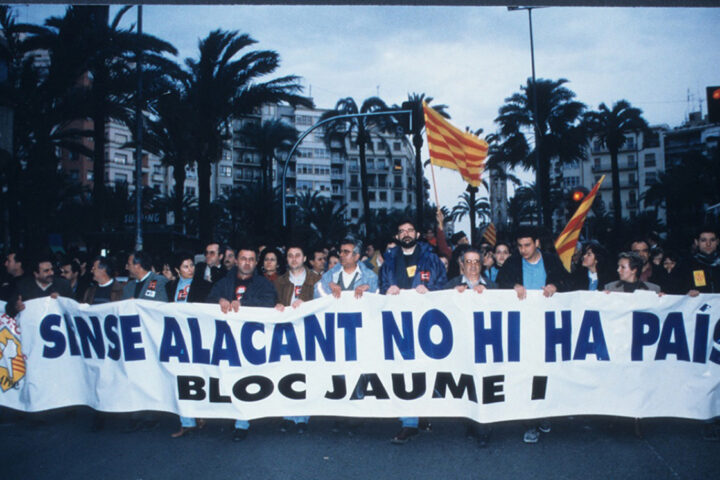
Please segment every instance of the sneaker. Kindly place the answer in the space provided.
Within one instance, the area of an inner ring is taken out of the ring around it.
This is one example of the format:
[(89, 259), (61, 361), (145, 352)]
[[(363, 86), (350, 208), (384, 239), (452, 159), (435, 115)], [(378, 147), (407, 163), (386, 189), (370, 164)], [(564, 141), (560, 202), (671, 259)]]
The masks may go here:
[(286, 433), (294, 429), (295, 427), (295, 422), (291, 420), (285, 419), (281, 422), (280, 430), (282, 433)]
[(298, 434), (304, 434), (307, 430), (308, 424), (305, 422), (301, 422), (296, 424)]
[(247, 429), (243, 429), (235, 428), (233, 433), (232, 440), (234, 442), (240, 442), (246, 439), (248, 434), (248, 430)]
[(523, 442), (526, 443), (537, 443), (539, 439), (539, 432), (537, 429), (533, 428), (525, 432), (523, 438)]
[(549, 433), (551, 430), (551, 426), (550, 421), (546, 420), (543, 420), (540, 424), (538, 428), (539, 431), (543, 433)]
[(391, 439), (391, 443), (401, 445), (399, 444), (404, 444), (408, 442), (412, 438), (418, 435), (419, 431), (418, 428), (410, 427), (404, 427)]

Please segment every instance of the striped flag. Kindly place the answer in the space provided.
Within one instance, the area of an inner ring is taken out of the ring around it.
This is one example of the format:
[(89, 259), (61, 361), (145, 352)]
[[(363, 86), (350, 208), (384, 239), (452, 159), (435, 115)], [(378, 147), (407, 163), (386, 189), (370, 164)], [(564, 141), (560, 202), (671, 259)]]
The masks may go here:
[(580, 232), (583, 226), (584, 222), (602, 182), (605, 177), (604, 174), (582, 202), (575, 213), (571, 218), (568, 223), (555, 242), (555, 248), (565, 268), (569, 272), (571, 268), (572, 257), (575, 250)]
[(483, 234), (483, 238), (489, 242), (492, 246), (495, 246), (496, 242), (496, 231), (495, 227), (493, 223), (490, 223), (490, 224), (485, 230)]
[(484, 162), (488, 152), (488, 146), (487, 142), (467, 132), (463, 132), (452, 125), (437, 112), (423, 102), (423, 107), (427, 139), (431, 163), (438, 166), (457, 170), (466, 182), (475, 187), (481, 186), (481, 176), (484, 169)]

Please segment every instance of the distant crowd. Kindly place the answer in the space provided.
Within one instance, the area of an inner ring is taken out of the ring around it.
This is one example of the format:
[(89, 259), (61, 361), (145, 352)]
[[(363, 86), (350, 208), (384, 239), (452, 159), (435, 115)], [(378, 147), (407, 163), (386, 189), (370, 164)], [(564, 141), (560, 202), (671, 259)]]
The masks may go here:
[[(231, 246), (212, 241), (205, 246), (204, 256), (188, 252), (169, 252), (166, 258), (156, 262), (144, 251), (132, 252), (125, 257), (91, 256), (79, 251), (65, 256), (10, 250), (5, 257), (5, 272), (0, 289), (0, 299), (6, 302), (6, 313), (13, 317), (25, 308), (24, 302), (35, 298), (63, 296), (93, 305), (133, 298), (164, 302), (201, 302), (219, 305), (222, 312), (237, 311), (240, 306), (276, 308), (281, 311), (322, 296), (340, 296), (342, 291), (352, 291), (357, 299), (366, 292), (393, 295), (410, 288), (421, 294), (441, 289), (472, 290), (481, 295), (486, 289), (514, 289), (519, 300), (525, 299), (528, 290), (540, 290), (548, 297), (558, 292), (581, 290), (631, 293), (640, 290), (694, 296), (704, 293), (720, 293), (720, 256), (718, 252), (718, 232), (712, 227), (699, 228), (686, 252), (665, 251), (658, 239), (650, 235), (633, 239), (621, 253), (611, 253), (603, 245), (591, 240), (579, 243), (569, 273), (550, 245), (542, 245), (537, 228), (520, 227), (512, 239), (473, 245), (462, 231), (448, 238), (441, 228), (421, 234), (412, 220), (402, 220), (382, 245), (348, 238), (336, 245), (310, 247), (283, 239), (266, 246), (243, 245)], [(404, 444), (430, 425), (415, 417), (404, 417), (399, 432), (390, 440), (396, 444)], [(158, 422), (155, 414), (133, 414), (127, 427), (128, 431), (155, 428)], [(171, 436), (176, 439), (192, 433), (205, 426), (202, 419), (180, 417), (180, 427)], [(541, 433), (551, 432), (550, 421), (544, 420), (528, 426), (522, 438), (527, 443), (537, 443)], [(489, 441), (490, 427), (468, 421), (467, 434), (484, 446)], [(309, 417), (285, 417), (280, 430), (302, 433), (307, 429)], [(248, 436), (249, 421), (237, 418), (231, 440), (240, 442)], [(708, 421), (702, 433), (707, 440), (718, 440), (718, 425)], [(354, 421), (338, 421), (334, 428), (352, 430), (359, 424)], [(97, 412), (93, 422), (93, 429), (103, 429), (105, 414)], [(636, 418), (636, 435), (641, 435), (640, 424)], [(442, 225), (442, 216), (438, 211), (438, 225)]]

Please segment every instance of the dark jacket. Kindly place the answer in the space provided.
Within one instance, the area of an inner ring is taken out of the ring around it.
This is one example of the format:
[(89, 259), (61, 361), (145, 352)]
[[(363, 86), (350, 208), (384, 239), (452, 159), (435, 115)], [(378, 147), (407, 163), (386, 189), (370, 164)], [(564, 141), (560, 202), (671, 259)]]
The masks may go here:
[[(506, 289), (512, 289), (516, 285), (523, 285), (522, 256), (516, 253), (509, 257), (500, 270), (496, 279), (499, 288)], [(568, 274), (557, 255), (545, 252), (541, 252), (546, 275), (546, 285), (551, 284), (555, 285), (558, 291), (568, 291)]]
[[(463, 275), (458, 275), (447, 282), (443, 288), (446, 290), (453, 289), (457, 286), (464, 284), (463, 279)], [(480, 283), (484, 284), (486, 288), (491, 289), (497, 288), (496, 283), (489, 279), (480, 275)]]
[[(568, 289), (573, 291), (580, 290), (589, 290), (589, 280), (587, 267), (578, 266), (576, 270), (570, 274), (569, 278)], [(602, 292), (604, 285), (605, 285), (617, 277), (610, 272), (598, 270), (598, 290)]]
[(697, 290), (702, 293), (720, 293), (720, 258), (715, 255), (710, 257), (697, 254), (691, 259), (688, 280), (689, 286), (688, 290)]
[(33, 274), (22, 277), (17, 283), (15, 291), (11, 295), (9, 300), (6, 305), (6, 311), (7, 315), (14, 317), (18, 312), (15, 307), (19, 298), (24, 302), (34, 299), (50, 296), (54, 293), (67, 298), (74, 298), (72, 290), (68, 281), (61, 277), (54, 277), (52, 284), (46, 290), (42, 290), (38, 285)]
[[(114, 280), (111, 287), (110, 301), (112, 302), (119, 301), (123, 299), (123, 290), (126, 282), (121, 282), (117, 280)], [(95, 294), (98, 286), (95, 282), (89, 286), (84, 295), (81, 303), (86, 303), (92, 305), (94, 301)]]
[[(198, 279), (194, 277), (191, 283), (187, 301), (189, 303), (205, 303), (213, 284), (207, 281), (202, 278)], [(166, 285), (166, 289), (169, 302), (175, 302), (175, 293), (179, 280), (175, 280), (171, 281)]]
[[(221, 279), (225, 277), (228, 272), (220, 266), (211, 267), (211, 284), (214, 285)], [(194, 280), (204, 280), (204, 274), (207, 266), (206, 262), (200, 262), (196, 264), (195, 271)]]
[[(277, 293), (272, 283), (263, 276), (255, 274), (251, 278), (246, 290), (243, 295), (241, 302), (241, 306), (274, 307), (277, 303)], [(222, 298), (232, 302), (235, 298), (235, 292), (237, 276), (237, 266), (228, 272), (226, 276), (221, 279), (213, 286), (207, 299), (207, 303), (218, 303)]]
[(645, 290), (652, 291), (658, 293), (662, 290), (659, 285), (649, 282), (645, 282), (639, 281), (634, 284), (628, 284), (620, 280), (616, 280), (605, 285), (603, 289), (612, 292), (626, 292), (626, 286), (629, 288), (627, 293), (631, 293), (637, 290)]
[[(432, 247), (424, 242), (418, 242), (416, 246), (418, 250), (417, 267), (412, 284), (413, 289), (423, 283), (430, 291), (443, 289), (447, 281), (447, 274), (444, 266), (437, 255), (432, 252)], [(395, 268), (398, 256), (403, 255), (401, 246), (397, 246), (386, 252), (384, 256), (384, 262), (380, 271), (380, 293), (385, 294), (389, 287), (398, 283), (395, 277)]]
[[(277, 278), (274, 284), (278, 297), (278, 302), (285, 306), (290, 306), (295, 286), (291, 283), (289, 278), (290, 272), (288, 269), (284, 274)], [(303, 301), (311, 301), (314, 297), (314, 285), (320, 280), (320, 276), (308, 268), (304, 267), (306, 271), (306, 277), (299, 294), (298, 298)]]

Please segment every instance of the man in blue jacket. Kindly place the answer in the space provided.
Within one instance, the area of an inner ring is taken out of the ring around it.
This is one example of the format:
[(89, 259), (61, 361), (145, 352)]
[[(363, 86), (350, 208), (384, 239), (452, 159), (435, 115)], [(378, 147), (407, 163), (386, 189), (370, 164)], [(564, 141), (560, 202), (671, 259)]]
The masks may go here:
[(418, 241), (419, 235), (413, 222), (409, 220), (403, 220), (398, 224), (397, 233), (395, 237), (399, 245), (386, 252), (380, 274), (380, 292), (384, 294), (395, 295), (404, 289), (413, 289), (420, 293), (442, 289), (447, 281), (447, 274), (444, 266), (437, 255), (432, 252), (432, 247), (426, 243)]
[[(447, 282), (447, 276), (445, 268), (438, 256), (432, 252), (431, 248), (427, 243), (418, 242), (419, 234), (414, 223), (410, 220), (402, 220), (398, 225), (395, 237), (399, 245), (386, 252), (380, 274), (380, 290), (381, 294), (396, 295), (402, 290), (408, 290), (412, 289), (421, 294), (436, 290), (442, 290)], [(402, 417), (402, 429), (390, 441), (395, 444), (403, 444), (418, 434), (419, 419), (415, 417)]]

